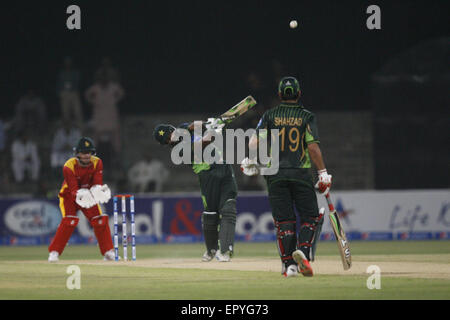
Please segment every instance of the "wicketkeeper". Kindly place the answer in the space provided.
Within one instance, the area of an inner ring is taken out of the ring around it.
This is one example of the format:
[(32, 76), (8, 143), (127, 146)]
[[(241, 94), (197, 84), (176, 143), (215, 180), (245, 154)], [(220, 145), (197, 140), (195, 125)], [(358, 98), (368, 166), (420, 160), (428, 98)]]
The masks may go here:
[[(206, 251), (201, 260), (205, 262), (211, 261), (214, 257), (221, 262), (226, 262), (230, 261), (233, 254), (233, 249), (235, 233), (236, 217), (237, 212), (236, 208), (237, 186), (232, 166), (228, 164), (210, 164), (203, 162), (198, 163), (194, 160), (192, 166), (194, 172), (198, 175), (204, 210), (202, 214), (202, 227), (206, 247)], [(175, 126), (167, 124), (159, 124), (154, 130), (154, 138), (161, 144), (173, 147), (181, 141), (174, 139)], [(189, 131), (191, 139), (191, 145), (193, 150), (195, 142), (201, 144), (202, 148), (212, 142), (207, 136), (203, 136), (206, 129), (212, 129), (219, 130), (224, 126), (219, 124), (216, 127), (214, 119), (212, 120), (213, 125), (202, 123), (202, 136), (195, 137), (194, 130), (194, 123), (188, 124), (182, 124), (178, 128), (185, 129)]]
[(70, 158), (63, 166), (63, 172), (64, 180), (59, 195), (59, 204), (62, 215), (62, 219), (54, 237), (48, 248), (49, 254), (48, 262), (57, 262), (78, 223), (77, 211), (81, 210), (92, 226), (97, 239), (100, 251), (105, 260), (115, 260), (112, 240), (108, 220), (108, 215), (102, 213), (99, 203), (106, 203), (111, 197), (111, 192), (107, 185), (103, 183), (103, 164), (101, 159), (95, 156), (96, 149), (92, 140), (87, 137), (81, 137), (74, 149), (75, 157)]
[[(257, 134), (252, 137), (249, 143), (249, 148), (256, 149), (258, 144), (258, 139), (271, 137), (279, 140), (279, 169), (277, 174), (265, 176), (268, 189), (269, 200), (272, 210), (277, 236), (277, 244), (282, 263), (282, 274), (288, 277), (297, 276), (299, 271), (305, 276), (313, 276), (313, 271), (309, 262), (313, 257), (315, 243), (319, 237), (324, 215), (319, 212), (311, 170), (311, 160), (318, 171), (318, 182), (316, 186), (320, 192), (327, 192), (331, 185), (331, 176), (327, 173), (319, 146), (319, 138), (315, 115), (304, 107), (299, 101), (301, 92), (298, 81), (293, 77), (285, 77), (279, 83), (278, 94), (281, 101), (280, 105), (265, 112), (257, 126)], [(241, 167), (246, 175), (254, 175), (259, 173), (257, 160), (245, 158)], [(297, 238), (295, 207), (300, 215), (300, 228)], [(270, 129), (278, 129), (279, 133), (275, 138)]]

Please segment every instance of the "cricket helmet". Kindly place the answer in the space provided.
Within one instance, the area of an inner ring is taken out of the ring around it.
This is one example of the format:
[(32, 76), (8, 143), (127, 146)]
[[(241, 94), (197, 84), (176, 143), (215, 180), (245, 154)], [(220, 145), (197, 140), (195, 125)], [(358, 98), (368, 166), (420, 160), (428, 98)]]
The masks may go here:
[(73, 149), (75, 153), (75, 154), (80, 153), (90, 153), (93, 155), (97, 154), (96, 153), (96, 149), (94, 144), (91, 138), (87, 137), (83, 137), (79, 139), (77, 144)]
[(278, 90), (279, 97), (283, 100), (295, 100), (299, 98), (301, 93), (300, 88), (299, 82), (296, 78), (291, 76), (287, 76), (282, 78), (279, 83)]
[(169, 143), (171, 135), (175, 130), (175, 127), (169, 124), (160, 124), (155, 127), (155, 128), (153, 132), (153, 135), (156, 141), (157, 140), (160, 144), (164, 145)]

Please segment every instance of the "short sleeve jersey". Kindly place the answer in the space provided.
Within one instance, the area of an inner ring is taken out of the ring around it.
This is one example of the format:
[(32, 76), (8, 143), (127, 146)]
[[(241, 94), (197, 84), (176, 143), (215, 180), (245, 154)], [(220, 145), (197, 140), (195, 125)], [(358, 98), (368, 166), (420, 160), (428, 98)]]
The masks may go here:
[[(259, 138), (266, 138), (268, 133), (272, 135), (272, 139), (276, 138), (272, 129), (278, 129), (279, 147), (279, 168), (311, 168), (311, 163), (307, 146), (311, 143), (320, 143), (315, 114), (310, 112), (301, 105), (296, 103), (283, 103), (265, 112), (257, 125), (257, 129)], [(267, 129), (267, 131), (260, 130)]]
[(70, 196), (75, 200), (77, 192), (80, 188), (89, 188), (95, 185), (103, 185), (103, 164), (101, 159), (95, 156), (91, 156), (91, 163), (87, 166), (80, 166), (77, 158), (75, 157), (71, 158), (64, 164), (63, 169), (63, 173), (64, 179), (59, 195), (61, 197)]

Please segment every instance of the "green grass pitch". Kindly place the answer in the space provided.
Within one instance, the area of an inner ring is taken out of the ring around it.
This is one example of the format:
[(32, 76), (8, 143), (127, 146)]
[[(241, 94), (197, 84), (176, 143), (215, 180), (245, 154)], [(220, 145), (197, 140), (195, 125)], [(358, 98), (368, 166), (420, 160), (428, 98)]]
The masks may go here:
[[(450, 241), (426, 241), (358, 242), (351, 242), (353, 265), (349, 271), (343, 271), (335, 241), (319, 243), (317, 260), (312, 264), (315, 274), (311, 279), (301, 276), (294, 278), (283, 278), (280, 273), (281, 268), (275, 243), (236, 243), (234, 261), (227, 263), (214, 262), (200, 262), (204, 249), (203, 244), (176, 244), (142, 245), (137, 247), (137, 262), (120, 262), (103, 261), (96, 246), (68, 246), (58, 263), (51, 264), (47, 262), (48, 253), (46, 246), (32, 247), (0, 247), (0, 299), (37, 299), (42, 300), (63, 299), (74, 300), (78, 299), (101, 300), (130, 299), (137, 300), (264, 300), (343, 299), (348, 300), (431, 299), (450, 300)], [(366, 272), (369, 265), (377, 265), (380, 269), (381, 289), (368, 289), (367, 280), (372, 275)], [(80, 272), (80, 289), (68, 289), (67, 282), (70, 275), (66, 272), (70, 265), (78, 265)]]

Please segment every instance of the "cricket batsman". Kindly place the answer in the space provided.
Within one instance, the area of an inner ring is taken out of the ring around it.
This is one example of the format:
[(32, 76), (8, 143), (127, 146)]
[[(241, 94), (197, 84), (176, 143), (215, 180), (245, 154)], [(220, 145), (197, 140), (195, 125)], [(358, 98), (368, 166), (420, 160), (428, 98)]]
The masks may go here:
[[(233, 168), (230, 164), (210, 164), (198, 161), (193, 161), (192, 167), (194, 172), (198, 175), (204, 210), (202, 214), (202, 228), (206, 247), (206, 251), (202, 257), (202, 261), (207, 262), (215, 258), (220, 262), (230, 262), (232, 257), (235, 233), (236, 217), (237, 212), (236, 208), (237, 186), (235, 179)], [(160, 124), (154, 128), (154, 137), (160, 144), (169, 146), (172, 148), (180, 142), (174, 139), (175, 126), (167, 124)], [(192, 150), (194, 150), (194, 143), (200, 143), (202, 148), (211, 143), (207, 133), (203, 136), (207, 129), (216, 129), (220, 130), (223, 125), (208, 127), (206, 123), (202, 123), (202, 136), (196, 137), (194, 133), (194, 123), (188, 124), (186, 123), (179, 126), (178, 128), (189, 130)]]
[[(279, 83), (278, 92), (281, 103), (276, 107), (265, 112), (257, 125), (257, 133), (250, 139), (249, 148), (253, 149), (257, 148), (259, 138), (265, 138), (269, 135), (279, 139), (279, 170), (275, 175), (265, 175), (268, 189), (268, 194), (277, 235), (277, 245), (282, 264), (282, 274), (287, 277), (297, 276), (299, 272), (306, 276), (313, 276), (313, 271), (309, 262), (313, 259), (316, 241), (319, 237), (324, 215), (319, 212), (318, 205), (311, 170), (311, 161), (315, 166), (318, 172), (318, 181), (316, 186), (322, 194), (329, 191), (332, 176), (327, 173), (321, 151), (319, 147), (319, 138), (316, 117), (313, 113), (303, 107), (299, 100), (301, 93), (299, 83), (295, 77), (283, 77)], [(241, 168), (245, 174), (254, 175), (259, 172), (257, 161), (246, 158), (242, 163)], [(298, 212), (300, 219), (300, 228), (297, 239), (296, 220), (294, 205)], [(278, 137), (272, 136), (271, 129), (279, 129)], [(263, 131), (259, 129), (268, 129)]]
[(111, 192), (107, 185), (103, 183), (103, 164), (101, 159), (95, 156), (96, 149), (92, 140), (87, 137), (81, 137), (74, 149), (75, 156), (69, 159), (63, 166), (63, 172), (64, 180), (59, 193), (60, 208), (62, 216), (62, 219), (54, 237), (48, 248), (49, 254), (48, 262), (57, 262), (79, 221), (76, 211), (81, 210), (92, 226), (97, 239), (100, 251), (105, 260), (113, 260), (115, 258), (111, 233), (108, 222), (108, 215), (103, 214), (99, 204), (108, 202), (111, 197)]

